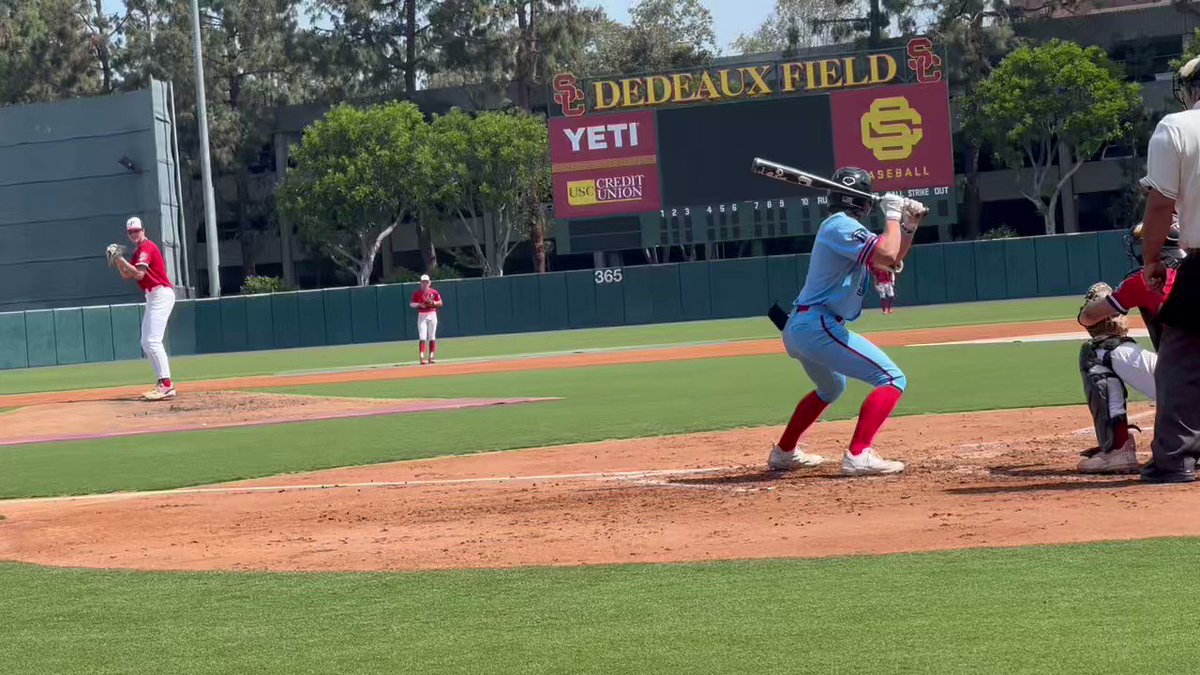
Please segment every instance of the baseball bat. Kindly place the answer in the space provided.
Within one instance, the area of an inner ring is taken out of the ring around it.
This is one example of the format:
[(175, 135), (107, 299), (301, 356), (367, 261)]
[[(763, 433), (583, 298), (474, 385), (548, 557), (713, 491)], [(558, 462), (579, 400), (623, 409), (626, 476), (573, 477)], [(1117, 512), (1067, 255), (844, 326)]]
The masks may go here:
[(806, 187), (831, 191), (871, 200), (876, 203), (880, 196), (855, 189), (826, 178), (785, 165), (760, 158), (754, 158), (752, 166), (752, 172), (773, 179)]

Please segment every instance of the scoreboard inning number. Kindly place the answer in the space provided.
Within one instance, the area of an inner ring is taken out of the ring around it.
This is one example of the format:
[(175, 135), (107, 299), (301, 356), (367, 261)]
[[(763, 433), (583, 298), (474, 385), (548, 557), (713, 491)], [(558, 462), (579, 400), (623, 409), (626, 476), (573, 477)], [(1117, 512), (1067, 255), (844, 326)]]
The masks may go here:
[[(739, 202), (727, 204), (711, 205), (704, 207), (706, 214), (714, 214), (735, 213), (739, 211)], [(753, 210), (757, 211), (787, 208), (784, 199), (748, 202), (753, 204)], [(665, 218), (691, 217), (692, 213), (690, 207), (681, 208), (671, 208), (669, 212), (665, 209), (660, 210), (660, 217)], [(809, 202), (808, 197), (801, 200), (803, 205), (807, 206)], [(826, 199), (820, 198), (819, 203), (824, 204)]]

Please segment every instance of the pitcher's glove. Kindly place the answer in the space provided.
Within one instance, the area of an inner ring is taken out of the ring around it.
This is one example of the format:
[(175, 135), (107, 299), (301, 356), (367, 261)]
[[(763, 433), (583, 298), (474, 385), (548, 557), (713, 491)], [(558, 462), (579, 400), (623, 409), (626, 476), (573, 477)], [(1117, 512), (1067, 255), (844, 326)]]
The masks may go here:
[(115, 267), (117, 259), (124, 257), (125, 251), (124, 247), (115, 243), (107, 246), (106, 253), (107, 264), (111, 267)]
[[(1118, 314), (1107, 319), (1101, 321), (1091, 326), (1085, 326), (1092, 337), (1112, 336), (1123, 337), (1128, 334), (1127, 319), (1125, 315)], [(1104, 298), (1112, 294), (1113, 290), (1107, 283), (1097, 282), (1090, 287), (1085, 294), (1083, 304), (1080, 309), (1079, 316), (1082, 316), (1083, 310), (1094, 301)]]

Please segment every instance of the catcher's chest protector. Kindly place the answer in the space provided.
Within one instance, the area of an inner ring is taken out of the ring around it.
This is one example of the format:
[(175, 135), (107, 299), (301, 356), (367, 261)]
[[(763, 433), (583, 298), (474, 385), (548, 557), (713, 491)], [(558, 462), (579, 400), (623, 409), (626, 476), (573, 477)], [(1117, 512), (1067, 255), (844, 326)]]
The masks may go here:
[(1114, 449), (1114, 428), (1117, 423), (1127, 423), (1127, 412), (1126, 408), (1127, 392), (1124, 383), (1112, 370), (1110, 356), (1112, 350), (1125, 343), (1135, 342), (1132, 338), (1107, 336), (1092, 339), (1083, 344), (1080, 354), (1080, 368), (1085, 394), (1094, 423), (1098, 444), (1102, 451), (1108, 452)]

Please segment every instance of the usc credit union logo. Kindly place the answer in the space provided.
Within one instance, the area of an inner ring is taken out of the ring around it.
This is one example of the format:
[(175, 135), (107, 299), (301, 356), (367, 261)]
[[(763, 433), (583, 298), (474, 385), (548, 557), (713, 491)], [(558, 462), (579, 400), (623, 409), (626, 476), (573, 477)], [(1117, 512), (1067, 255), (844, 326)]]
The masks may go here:
[(922, 124), (922, 117), (919, 112), (911, 107), (904, 96), (896, 96), (873, 100), (870, 109), (861, 117), (861, 138), (863, 146), (870, 150), (876, 159), (883, 161), (898, 161), (908, 159), (923, 137)]
[(616, 203), (641, 201), (644, 196), (644, 175), (606, 177), (571, 181), (567, 183), (568, 204), (575, 207), (597, 206)]

